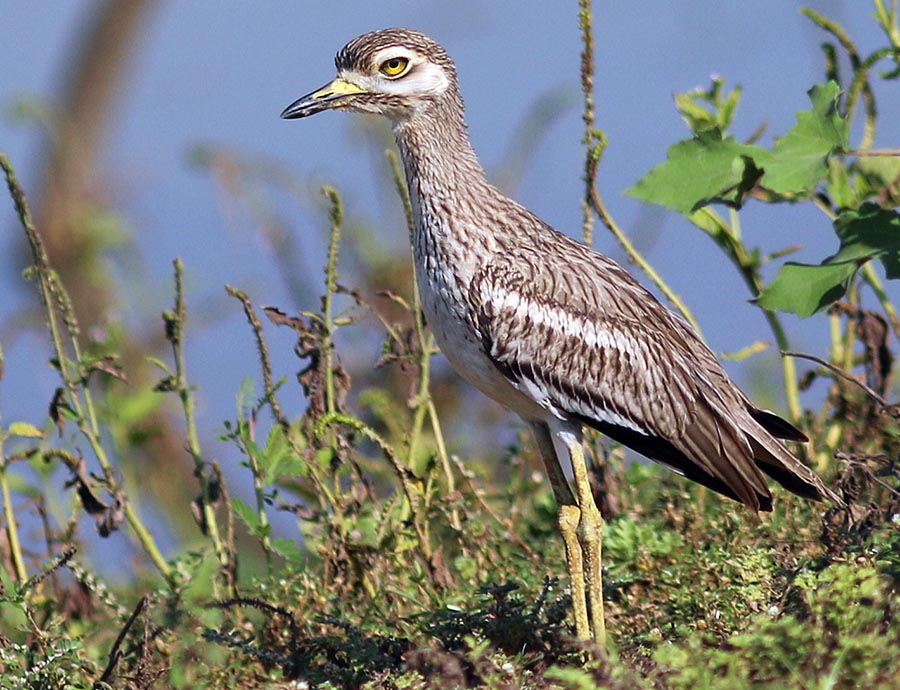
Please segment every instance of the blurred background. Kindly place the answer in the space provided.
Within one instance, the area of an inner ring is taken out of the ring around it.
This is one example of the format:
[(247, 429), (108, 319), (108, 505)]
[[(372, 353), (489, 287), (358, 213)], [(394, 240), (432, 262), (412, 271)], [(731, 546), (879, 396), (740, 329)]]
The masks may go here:
[[(152, 386), (159, 375), (146, 356), (169, 357), (159, 314), (173, 303), (172, 259), (185, 261), (188, 307), (187, 365), (190, 382), (197, 386), (198, 422), (205, 451), (230, 473), (240, 460), (232, 445), (218, 442), (224, 421), (235, 417), (235, 395), (245, 377), (259, 378), (253, 339), (238, 302), (225, 295), (226, 283), (245, 290), (256, 305), (273, 304), (288, 312), (318, 308), (327, 241), (326, 209), (319, 188), (326, 183), (340, 190), (348, 214), (339, 281), (388, 311), (375, 293), (384, 288), (409, 293), (407, 233), (383, 151), (393, 144), (385, 124), (335, 112), (299, 122), (280, 121), (279, 112), (294, 99), (332, 79), (334, 52), (355, 35), (388, 25), (424, 30), (444, 45), (457, 62), (473, 142), (493, 180), (551, 224), (574, 236), (580, 236), (583, 156), (579, 74), (580, 49), (576, 3), (494, 1), (246, 2), (135, 0), (57, 0), (52, 3), (5, 3), (0, 28), (0, 146), (17, 170), (57, 270), (71, 293), (86, 338), (115, 344), (123, 351), (130, 385)], [(636, 202), (622, 193), (665, 157), (666, 147), (689, 134), (672, 105), (672, 92), (708, 86), (714, 73), (744, 90), (734, 133), (741, 139), (766, 123), (765, 145), (793, 126), (795, 111), (808, 108), (807, 89), (824, 81), (823, 32), (798, 12), (804, 5), (840, 22), (865, 53), (880, 43), (870, 4), (856, 0), (721, 2), (685, 0), (677, 3), (595, 2), (597, 122), (610, 139), (600, 170), (600, 187), (612, 214), (694, 312), (713, 350), (730, 353), (771, 335), (735, 270), (719, 258), (710, 240), (677, 216)], [(24, 421), (43, 426), (58, 381), (34, 286), (22, 278), (26, 246), (10, 202), (0, 204), (0, 340), (6, 362), (0, 397), (2, 422)], [(450, 449), (475, 460), (496, 458), (519, 428), (515, 420), (461, 386), (443, 362), (437, 362), (436, 395), (448, 421)], [(838, 247), (827, 219), (810, 205), (749, 206), (741, 214), (746, 240), (769, 251), (801, 242), (805, 248), (791, 258), (817, 262)], [(161, 406), (153, 433), (134, 447), (133, 468), (157, 495), (180, 501), (195, 494), (177, 409)], [(772, 350), (727, 368), (760, 401), (782, 410), (777, 354)], [(294, 335), (267, 326), (276, 377), (289, 377), (280, 397), (289, 417), (301, 413), (305, 403), (293, 375), (302, 365), (293, 354)], [(381, 342), (362, 333), (341, 342), (341, 359), (354, 378), (377, 377)], [(893, 86), (876, 92), (882, 116), (875, 147), (895, 146), (900, 138), (900, 93)], [(824, 342), (817, 326), (787, 316), (794, 348), (820, 355)], [(598, 223), (594, 245), (621, 261), (619, 247)]]

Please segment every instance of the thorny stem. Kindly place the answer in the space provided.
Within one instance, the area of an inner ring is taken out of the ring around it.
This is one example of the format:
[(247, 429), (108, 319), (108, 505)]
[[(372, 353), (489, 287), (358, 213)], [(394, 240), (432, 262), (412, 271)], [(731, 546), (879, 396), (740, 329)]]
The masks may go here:
[[(334, 343), (335, 325), (333, 311), (333, 300), (337, 287), (337, 269), (339, 257), (339, 247), (343, 218), (343, 206), (339, 193), (332, 187), (326, 186), (321, 189), (329, 202), (329, 244), (325, 276), (325, 290), (322, 300), (321, 326), (322, 330), (321, 345), (321, 354), (325, 367), (325, 411), (327, 415), (337, 414), (337, 409), (334, 376), (335, 372), (334, 361), (335, 347)], [(333, 473), (333, 493), (338, 496), (341, 492), (339, 473)], [(338, 452), (336, 437), (332, 434), (330, 444), (334, 452)]]
[[(226, 518), (225, 539), (226, 551), (231, 557), (231, 562), (229, 565), (229, 573), (236, 574), (237, 570), (236, 553), (235, 530), (235, 513), (224, 477), (219, 463), (214, 460), (210, 464), (214, 475), (221, 491), (221, 496)], [(237, 591), (235, 582), (230, 582), (232, 593), (236, 593)]]
[(591, 4), (590, 0), (579, 0), (579, 24), (581, 31), (582, 46), (581, 61), (581, 85), (584, 105), (582, 117), (585, 128), (582, 143), (585, 147), (585, 193), (582, 203), (583, 229), (583, 242), (590, 247), (593, 241), (594, 215), (589, 201), (591, 189), (595, 182), (596, 168), (606, 144), (603, 133), (595, 127), (594, 84), (594, 43)]
[(267, 572), (271, 575), (272, 571), (272, 554), (270, 530), (270, 525), (266, 509), (264, 473), (259, 463), (254, 438), (255, 425), (252, 414), (250, 419), (245, 422), (241, 422), (240, 442), (247, 457), (250, 470), (253, 481), (255, 506), (259, 527), (259, 537), (266, 563)]
[(264, 400), (269, 406), (275, 419), (281, 427), (287, 431), (289, 423), (281, 408), (276, 395), (276, 388), (273, 382), (271, 360), (267, 344), (262, 333), (263, 326), (256, 314), (249, 298), (245, 292), (226, 284), (225, 288), (228, 295), (237, 299), (241, 302), (246, 317), (252, 328), (256, 342), (258, 355), (261, 363), (265, 395)]
[(334, 375), (334, 338), (335, 327), (333, 313), (333, 297), (337, 290), (337, 268), (339, 256), (339, 245), (343, 220), (343, 208), (340, 196), (334, 188), (325, 186), (322, 191), (330, 203), (329, 214), (330, 226), (328, 255), (326, 269), (325, 291), (322, 303), (323, 317), (322, 355), (325, 360), (326, 408), (327, 413), (336, 413), (336, 406)]
[[(241, 302), (245, 315), (253, 330), (263, 374), (264, 386), (264, 400), (269, 406), (278, 425), (283, 429), (286, 438), (296, 453), (301, 454), (290, 433), (290, 424), (280, 407), (276, 395), (276, 391), (272, 378), (271, 362), (267, 344), (262, 334), (262, 324), (256, 315), (249, 297), (244, 292), (226, 284), (226, 293)], [(244, 444), (253, 480), (257, 515), (262, 533), (261, 542), (268, 571), (271, 575), (272, 565), (271, 539), (268, 534), (269, 520), (266, 512), (264, 474), (258, 463), (255, 450), (248, 444)], [(247, 431), (252, 435), (252, 426)]]
[[(643, 256), (613, 219), (607, 209), (597, 186), (597, 170), (607, 143), (606, 138), (602, 131), (593, 127), (594, 123), (593, 96), (585, 90), (585, 111), (584, 118), (587, 130), (585, 142), (587, 147), (585, 170), (585, 193), (584, 206), (587, 213), (592, 210), (610, 231), (631, 260), (640, 268), (697, 333), (702, 337), (702, 332), (690, 309), (668, 285)], [(583, 90), (593, 89), (593, 44), (590, 0), (580, 0), (580, 8), (579, 17), (584, 45), (581, 65)], [(591, 222), (586, 220), (584, 228), (585, 240), (588, 245), (591, 239)]]
[(188, 436), (188, 450), (194, 461), (194, 474), (198, 481), (201, 491), (203, 520), (221, 568), (228, 568), (231, 560), (221, 540), (214, 505), (214, 500), (206, 470), (206, 462), (203, 457), (196, 426), (194, 401), (188, 384), (184, 340), (187, 318), (186, 302), (184, 292), (184, 267), (180, 257), (173, 261), (175, 284), (175, 301), (174, 312), (169, 312), (164, 315), (166, 326), (166, 336), (172, 347), (175, 363), (175, 379), (173, 383), (184, 413), (186, 429)]
[(802, 8), (801, 12), (813, 21), (816, 25), (834, 36), (848, 54), (854, 77), (847, 94), (844, 115), (849, 126), (852, 120), (856, 104), (861, 94), (865, 104), (866, 121), (863, 135), (859, 149), (864, 150), (870, 147), (874, 140), (877, 111), (873, 92), (868, 79), (868, 73), (872, 63), (868, 59), (864, 61), (861, 57), (857, 48), (846, 32), (840, 25), (809, 8)]
[[(34, 225), (25, 195), (19, 184), (11, 164), (6, 155), (0, 152), (0, 167), (5, 173), (8, 187), (31, 249), (34, 273), (37, 277), (41, 299), (44, 305), (57, 364), (79, 428), (91, 447), (104, 473), (104, 477), (108, 490), (115, 492), (118, 486), (113, 467), (101, 442), (98, 422), (90, 391), (84, 376), (76, 371), (81, 360), (80, 348), (77, 341), (77, 324), (68, 296), (50, 265), (44, 245)], [(167, 581), (172, 583), (173, 574), (170, 566), (162, 555), (152, 535), (139, 518), (131, 502), (125, 500), (123, 508), (125, 517), (139, 543), (155, 566)], [(61, 312), (74, 358), (74, 362), (68, 359), (57, 309)]]

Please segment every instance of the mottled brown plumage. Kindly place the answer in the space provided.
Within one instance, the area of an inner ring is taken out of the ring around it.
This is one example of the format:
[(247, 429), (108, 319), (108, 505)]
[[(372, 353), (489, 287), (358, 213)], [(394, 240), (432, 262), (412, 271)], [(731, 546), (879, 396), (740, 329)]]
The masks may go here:
[[(391, 121), (405, 170), (414, 212), (414, 256), (424, 311), (443, 351), (459, 373), (486, 394), (518, 413), (534, 428), (556, 494), (571, 573), (579, 636), (603, 639), (602, 595), (599, 590), (600, 520), (588, 488), (581, 443), (581, 425), (586, 425), (755, 510), (772, 510), (771, 496), (763, 472), (805, 498), (839, 500), (776, 437), (805, 441), (805, 436), (786, 421), (754, 406), (728, 377), (710, 350), (686, 324), (671, 313), (614, 261), (558, 232), (488, 183), (469, 141), (455, 67), (445, 50), (423, 34), (401, 28), (368, 33), (350, 42), (336, 57), (337, 79), (288, 107), (282, 117), (294, 118), (333, 108), (385, 115)], [(575, 478), (574, 496), (561, 468), (571, 461)], [(584, 585), (578, 584), (579, 572), (587, 584), (592, 620), (588, 621)]]

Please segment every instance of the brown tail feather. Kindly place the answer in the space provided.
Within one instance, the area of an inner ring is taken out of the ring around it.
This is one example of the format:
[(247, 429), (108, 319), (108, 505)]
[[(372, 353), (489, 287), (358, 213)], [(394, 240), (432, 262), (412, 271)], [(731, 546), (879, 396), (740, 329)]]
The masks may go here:
[(765, 430), (758, 430), (763, 433), (747, 433), (753, 452), (754, 459), (758, 467), (765, 473), (788, 490), (804, 498), (820, 501), (827, 501), (837, 506), (845, 505), (840, 497), (823, 484), (818, 475), (801, 462), (779, 441), (768, 436)]

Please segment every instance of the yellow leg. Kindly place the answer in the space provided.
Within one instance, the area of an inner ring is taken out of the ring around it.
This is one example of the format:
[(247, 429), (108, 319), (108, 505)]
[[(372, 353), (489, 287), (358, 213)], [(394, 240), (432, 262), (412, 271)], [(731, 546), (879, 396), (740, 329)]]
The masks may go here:
[[(601, 562), (602, 518), (597, 508), (590, 488), (580, 434), (566, 434), (564, 447), (557, 448), (549, 428), (542, 424), (532, 424), (558, 506), (558, 525), (564, 541), (577, 635), (578, 639), (588, 641), (592, 639), (601, 647), (605, 646), (606, 638), (603, 608)], [(563, 452), (571, 458), (576, 488), (574, 496), (562, 471), (560, 456)], [(564, 441), (560, 434), (557, 439)]]
[(583, 553), (578, 533), (581, 512), (577, 505), (559, 505), (558, 524), (564, 541), (567, 564), (570, 580), (570, 585), (576, 628), (576, 635), (578, 639), (587, 641), (591, 640), (591, 634), (586, 595)]
[(603, 520), (595, 502), (589, 481), (582, 443), (579, 438), (576, 443), (570, 444), (569, 449), (573, 470), (577, 500), (580, 510), (577, 534), (582, 553), (584, 577), (587, 593), (587, 599), (590, 609), (590, 627), (595, 643), (602, 648), (606, 645), (606, 637), (602, 582), (602, 540)]

